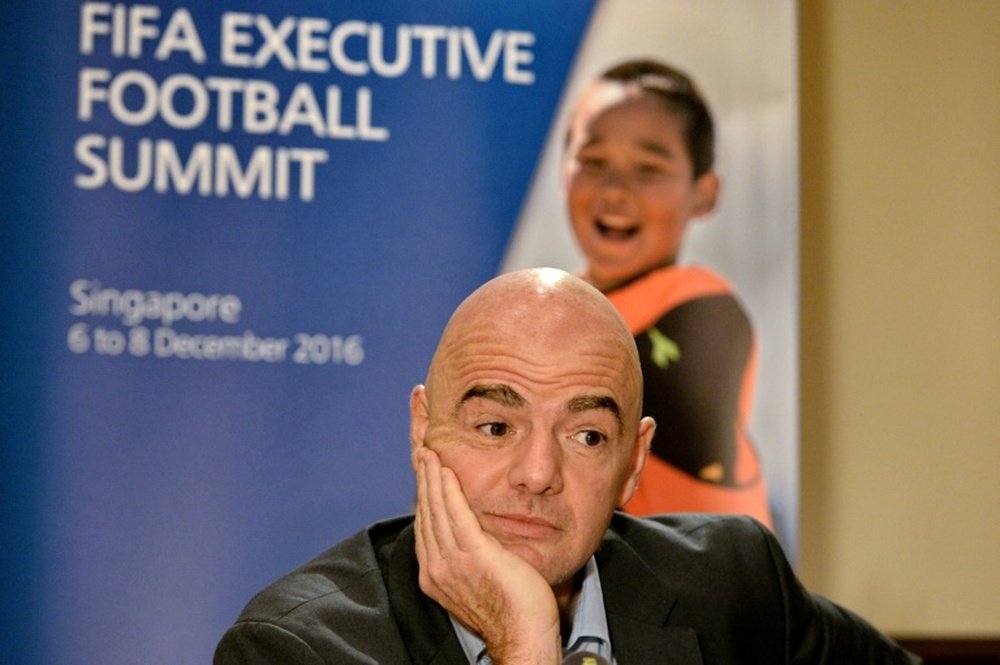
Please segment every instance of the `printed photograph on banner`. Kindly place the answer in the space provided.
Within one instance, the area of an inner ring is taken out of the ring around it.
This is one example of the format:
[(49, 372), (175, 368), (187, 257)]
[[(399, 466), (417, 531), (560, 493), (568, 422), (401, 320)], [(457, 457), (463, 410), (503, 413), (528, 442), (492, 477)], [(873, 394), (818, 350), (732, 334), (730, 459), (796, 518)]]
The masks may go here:
[(790, 553), (795, 553), (798, 508), (797, 365), (797, 106), (794, 7), (779, 2), (743, 3), (721, 0), (704, 3), (620, 2), (605, 0), (597, 5), (577, 57), (501, 270), (548, 264), (576, 272), (608, 295), (632, 329), (644, 364), (645, 409), (659, 424), (637, 495), (625, 509), (638, 514), (682, 511), (749, 513), (775, 530)]

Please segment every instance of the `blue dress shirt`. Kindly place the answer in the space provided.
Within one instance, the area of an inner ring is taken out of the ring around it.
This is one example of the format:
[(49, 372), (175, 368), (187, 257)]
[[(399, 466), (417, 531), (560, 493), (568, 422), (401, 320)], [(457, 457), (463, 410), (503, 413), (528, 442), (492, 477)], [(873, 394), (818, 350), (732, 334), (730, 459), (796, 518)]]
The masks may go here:
[[(586, 562), (580, 594), (575, 607), (570, 635), (564, 643), (564, 657), (582, 651), (597, 653), (613, 665), (615, 665), (605, 611), (601, 583), (594, 556)], [(492, 665), (492, 661), (488, 654), (483, 640), (449, 615), (457, 636), (470, 665)]]

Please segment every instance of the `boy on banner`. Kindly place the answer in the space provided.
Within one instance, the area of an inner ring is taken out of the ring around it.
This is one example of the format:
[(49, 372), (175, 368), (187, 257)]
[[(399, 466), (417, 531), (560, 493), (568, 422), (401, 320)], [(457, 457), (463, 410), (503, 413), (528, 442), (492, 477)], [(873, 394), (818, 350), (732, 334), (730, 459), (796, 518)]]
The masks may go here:
[(676, 264), (688, 225), (713, 212), (721, 184), (714, 169), (714, 130), (710, 110), (693, 82), (684, 73), (656, 61), (635, 59), (608, 69), (581, 93), (571, 114), (566, 139), (564, 186), (573, 232), (587, 262), (580, 275), (608, 296), (634, 333), (643, 370), (645, 411), (659, 424), (640, 487), (624, 510), (639, 515), (683, 511), (749, 514), (770, 527), (772, 522), (762, 466), (748, 432), (755, 380), (757, 347), (750, 321), (726, 280), (708, 268)]

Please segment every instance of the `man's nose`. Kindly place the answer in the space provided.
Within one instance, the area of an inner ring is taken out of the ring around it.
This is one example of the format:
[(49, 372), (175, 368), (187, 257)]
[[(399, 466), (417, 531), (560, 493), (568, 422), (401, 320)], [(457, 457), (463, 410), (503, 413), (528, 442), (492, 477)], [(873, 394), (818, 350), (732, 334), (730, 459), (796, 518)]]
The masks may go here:
[(557, 436), (549, 431), (534, 430), (527, 435), (513, 452), (513, 459), (509, 468), (508, 476), (511, 486), (521, 491), (532, 494), (557, 494), (563, 490), (563, 448)]

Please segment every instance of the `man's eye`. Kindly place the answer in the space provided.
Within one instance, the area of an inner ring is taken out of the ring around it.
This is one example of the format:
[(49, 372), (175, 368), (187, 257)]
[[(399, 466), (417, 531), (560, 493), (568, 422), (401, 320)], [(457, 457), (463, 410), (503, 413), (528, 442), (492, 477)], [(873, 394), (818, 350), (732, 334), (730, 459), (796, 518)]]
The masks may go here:
[(573, 437), (576, 441), (590, 447), (595, 447), (603, 443), (608, 439), (605, 435), (598, 431), (594, 430), (584, 430), (576, 433)]
[(506, 435), (510, 432), (510, 428), (506, 423), (500, 422), (491, 422), (478, 426), (477, 430), (491, 437), (502, 437)]

